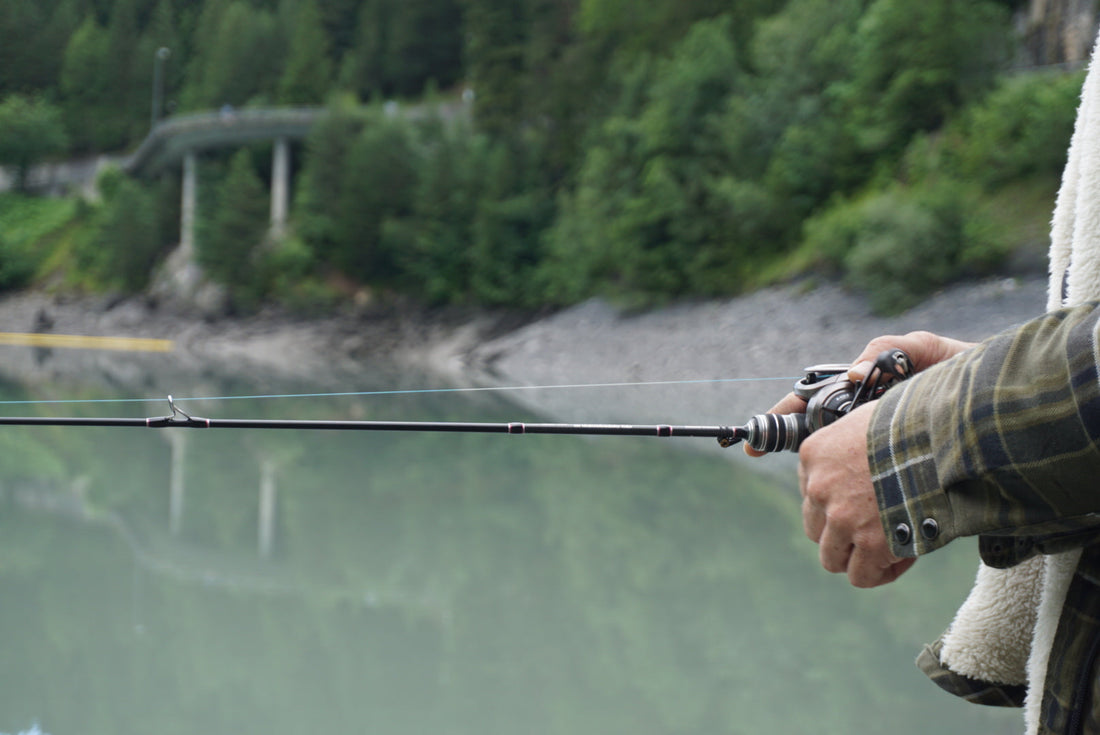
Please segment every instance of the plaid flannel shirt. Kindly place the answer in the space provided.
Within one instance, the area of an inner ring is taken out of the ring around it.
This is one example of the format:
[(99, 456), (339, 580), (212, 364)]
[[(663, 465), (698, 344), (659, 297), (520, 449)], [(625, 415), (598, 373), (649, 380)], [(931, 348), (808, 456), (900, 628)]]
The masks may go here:
[[(1036, 553), (1052, 553), (1085, 546), (1064, 603), (1048, 667), (1039, 728), (1042, 734), (1100, 733), (1100, 680), (1095, 673), (1100, 644), (1100, 543), (1100, 531), (1100, 303), (1091, 303), (1046, 315), (1000, 335), (891, 389), (878, 401), (868, 436), (870, 463), (881, 515), (895, 555), (913, 556), (933, 551), (957, 537), (978, 534), (981, 557), (990, 566), (1009, 567)], [(942, 667), (934, 644), (917, 659), (921, 669), (942, 687), (975, 703), (1021, 705), (1024, 690), (970, 679)]]
[(956, 537), (983, 534), (982, 557), (991, 566), (1007, 567), (1038, 551), (1051, 552), (1070, 547), (1100, 525), (1100, 334), (1100, 302), (1051, 313), (990, 339), (971, 350), (931, 368), (886, 393), (876, 407), (868, 437), (871, 469), (882, 518), (895, 555), (912, 557), (939, 548)]

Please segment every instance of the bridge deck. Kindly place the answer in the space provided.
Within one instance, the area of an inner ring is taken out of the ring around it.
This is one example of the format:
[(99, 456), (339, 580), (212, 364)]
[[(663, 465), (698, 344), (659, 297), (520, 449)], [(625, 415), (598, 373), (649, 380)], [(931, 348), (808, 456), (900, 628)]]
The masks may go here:
[(176, 116), (159, 123), (145, 139), (135, 153), (123, 163), (123, 170), (132, 175), (150, 175), (180, 160), (186, 152), (242, 145), (250, 142), (282, 138), (297, 139), (304, 138), (315, 123), (328, 112), (323, 108), (275, 108), (230, 110)]

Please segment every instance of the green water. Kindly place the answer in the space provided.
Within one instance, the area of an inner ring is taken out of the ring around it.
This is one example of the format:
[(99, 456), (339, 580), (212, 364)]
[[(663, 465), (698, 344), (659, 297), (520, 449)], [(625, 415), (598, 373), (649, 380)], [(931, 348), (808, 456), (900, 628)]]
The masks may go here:
[[(51, 735), (358, 733), (413, 734), (740, 733), (1005, 733), (1018, 731), (1018, 713), (990, 712), (943, 695), (911, 665), (919, 645), (938, 634), (970, 585), (974, 548), (961, 542), (924, 560), (897, 585), (867, 593), (818, 568), (815, 548), (802, 537), (793, 476), (760, 477), (720, 457), (686, 451), (673, 440), (619, 438), (0, 427), (0, 734), (40, 728)], [(536, 417), (498, 400), (452, 394), (441, 396), (202, 403), (188, 406), (194, 413), (231, 417), (528, 420)], [(160, 415), (164, 405), (0, 406), (8, 413)], [(9, 384), (6, 398), (111, 397), (103, 388), (29, 391)], [(255, 386), (240, 378), (219, 388), (247, 394)]]

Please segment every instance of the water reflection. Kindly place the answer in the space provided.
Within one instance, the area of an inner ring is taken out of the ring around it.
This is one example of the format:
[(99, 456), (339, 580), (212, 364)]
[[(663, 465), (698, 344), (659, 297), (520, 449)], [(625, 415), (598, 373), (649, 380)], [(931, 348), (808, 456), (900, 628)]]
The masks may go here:
[[(297, 733), (314, 731), (404, 733), (842, 733), (1016, 731), (1017, 717), (956, 703), (923, 680), (910, 663), (919, 643), (938, 632), (971, 581), (973, 550), (934, 555), (918, 565), (908, 583), (865, 594), (818, 570), (815, 548), (803, 540), (793, 489), (713, 458), (647, 439), (179, 430), (7, 428), (0, 429), (0, 629), (5, 643), (0, 732), (17, 732), (37, 721), (49, 733)], [(198, 413), (261, 417), (531, 420), (499, 402), (448, 395), (414, 398), (194, 407)]]

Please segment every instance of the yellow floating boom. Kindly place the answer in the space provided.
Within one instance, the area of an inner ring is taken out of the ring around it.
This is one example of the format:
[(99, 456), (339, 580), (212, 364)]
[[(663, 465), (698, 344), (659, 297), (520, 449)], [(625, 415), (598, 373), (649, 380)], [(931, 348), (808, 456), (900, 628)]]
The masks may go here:
[(0, 345), (12, 345), (51, 348), (84, 349), (154, 352), (171, 352), (175, 346), (171, 340), (144, 338), (88, 336), (41, 333), (8, 333), (0, 332)]

